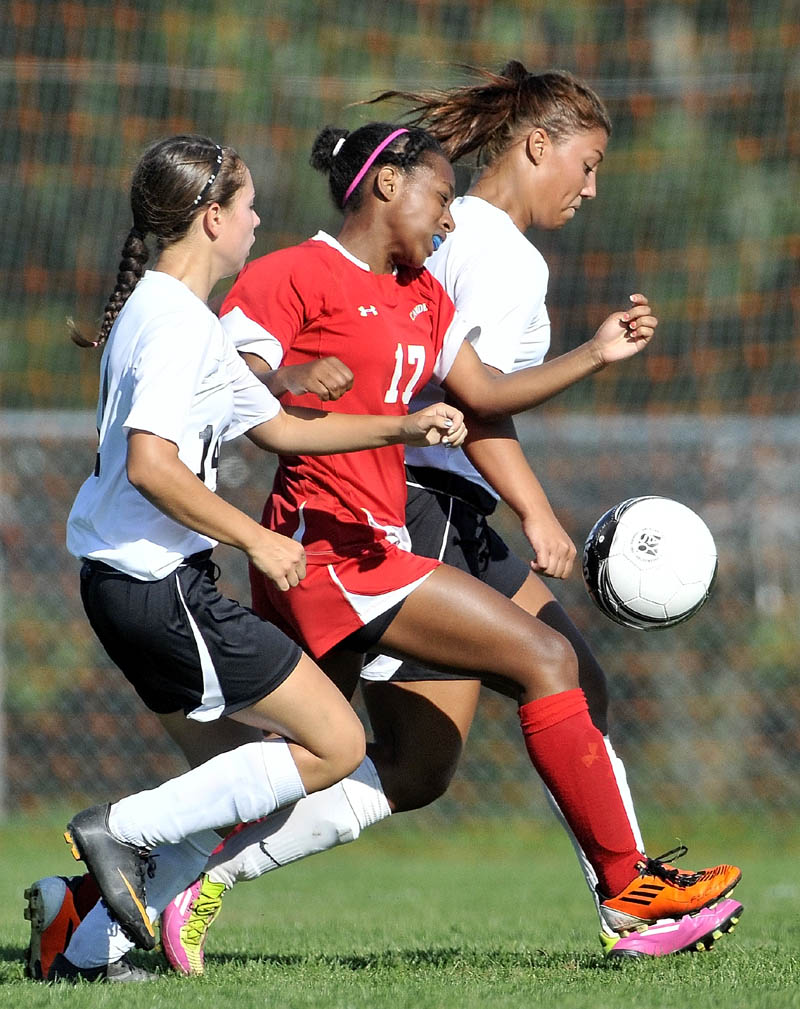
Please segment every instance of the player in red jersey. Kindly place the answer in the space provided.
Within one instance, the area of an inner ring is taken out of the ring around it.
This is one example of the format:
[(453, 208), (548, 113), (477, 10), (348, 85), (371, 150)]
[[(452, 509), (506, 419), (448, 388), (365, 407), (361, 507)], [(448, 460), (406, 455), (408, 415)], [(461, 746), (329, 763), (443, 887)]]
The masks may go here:
[[(353, 692), (363, 650), (375, 648), (440, 669), (455, 669), (500, 681), (518, 702), (528, 755), (552, 791), (597, 873), (605, 920), (624, 929), (629, 890), (651, 876), (659, 899), (636, 905), (644, 922), (694, 911), (731, 889), (741, 874), (732, 866), (697, 877), (647, 861), (635, 842), (600, 731), (592, 725), (578, 681), (576, 655), (564, 637), (467, 573), (409, 552), (399, 452), (378, 451), (343, 457), (283, 459), (263, 519), (270, 527), (300, 540), (306, 548), (308, 576), (291, 592), (278, 595), (254, 572), (254, 603), (259, 612), (279, 613), (285, 627), (311, 650), (348, 696)], [(633, 308), (609, 316), (592, 339), (568, 354), (539, 366), (501, 375), (483, 366), (464, 333), (475, 339), (474, 325), (455, 311), (442, 286), (421, 266), (452, 229), (453, 170), (427, 132), (374, 123), (351, 134), (326, 128), (316, 140), (311, 164), (329, 173), (333, 199), (345, 214), (337, 238), (321, 234), (300, 246), (256, 260), (239, 277), (222, 309), (223, 325), (272, 389), (288, 402), (340, 409), (397, 412), (433, 377), (455, 399), (483, 419), (525, 410), (606, 364), (631, 356), (650, 341), (656, 322), (644, 295), (633, 295)], [(323, 358), (345, 365), (356, 378), (337, 400), (306, 393)], [(379, 783), (370, 782), (390, 809), (405, 809), (405, 782), (393, 773), (397, 763), (385, 749), (372, 766)]]
[[(348, 136), (336, 157), (331, 152), (343, 135), (335, 130), (322, 131), (313, 155), (318, 167), (330, 166), (334, 198), (346, 204), (343, 228), (336, 239), (322, 233), (302, 245), (261, 258), (243, 270), (222, 308), (222, 324), (256, 369), (271, 358), (288, 370), (330, 357), (346, 362), (358, 376), (346, 396), (322, 403), (325, 410), (370, 409), (393, 414), (405, 411), (412, 396), (432, 378), (475, 411), (487, 415), (524, 410), (612, 361), (633, 355), (650, 340), (656, 322), (643, 295), (627, 313), (617, 313), (605, 322), (593, 340), (541, 368), (502, 376), (484, 368), (465, 336), (475, 327), (459, 315), (441, 286), (423, 266), (425, 259), (453, 228), (449, 207), (454, 193), (452, 168), (427, 133), (375, 123)], [(401, 449), (390, 452), (363, 452), (322, 461), (308, 457), (283, 459), (264, 517), (264, 523), (304, 542), (308, 574), (291, 598), (279, 599), (262, 580), (253, 577), (256, 606), (278, 610), (286, 626), (318, 656), (345, 650), (344, 639), (357, 632), (357, 645), (382, 635), (363, 628), (377, 618), (397, 649), (404, 650), (419, 633), (402, 630), (410, 599), (391, 621), (403, 601), (439, 564), (409, 553), (405, 528), (405, 478)], [(483, 593), (472, 580), (449, 570), (437, 574), (437, 595)], [(516, 673), (536, 697), (551, 675), (545, 694), (567, 681), (559, 660), (557, 673)], [(437, 664), (460, 667), (468, 651), (458, 634), (430, 658)], [(546, 654), (563, 646), (561, 638), (535, 623), (528, 629)], [(319, 396), (278, 389), (287, 404), (320, 404)], [(365, 177), (349, 174), (348, 166), (362, 167), (375, 155)], [(477, 604), (483, 612), (500, 601), (491, 593)], [(425, 611), (427, 592), (413, 597)]]
[[(263, 519), (272, 526), (303, 541), (309, 572), (300, 586), (280, 598), (254, 573), (253, 598), (259, 612), (280, 613), (285, 627), (306, 644), (349, 697), (353, 691), (365, 648), (492, 682), (517, 698), (526, 748), (596, 872), (603, 920), (617, 932), (698, 911), (728, 893), (741, 877), (735, 866), (688, 874), (643, 855), (633, 835), (602, 735), (592, 724), (578, 680), (576, 657), (565, 638), (474, 577), (433, 560), (405, 554), (404, 495), (385, 497), (399, 482), (396, 458), (384, 453), (360, 453), (346, 470), (337, 460), (283, 459)], [(483, 367), (468, 341), (452, 350), (465, 325), (420, 266), (451, 230), (452, 169), (425, 132), (376, 123), (350, 133), (327, 129), (317, 138), (311, 163), (329, 173), (333, 200), (345, 213), (337, 239), (322, 234), (297, 248), (256, 260), (239, 278), (223, 308), (222, 323), (274, 393), (288, 400), (341, 410), (354, 400), (360, 408), (396, 410), (433, 374), (448, 392), (479, 416), (507, 414), (532, 406), (603, 365), (633, 354), (650, 341), (656, 321), (643, 295), (633, 295), (633, 309), (613, 314), (586, 345), (546, 364), (502, 376)], [(162, 917), (162, 936), (169, 936), (170, 962), (184, 973), (202, 973), (204, 939), (227, 887), (308, 855), (357, 838), (362, 829), (396, 811), (419, 806), (419, 783), (404, 779), (403, 743), (423, 748), (435, 766), (440, 739), (413, 732), (415, 713), (435, 710), (421, 693), (415, 709), (413, 683), (405, 716), (398, 707), (376, 727), (379, 742), (356, 773), (325, 792), (296, 804), (291, 813), (242, 828), (210, 861), (203, 876)], [(454, 734), (475, 707), (471, 691), (463, 711), (443, 708), (437, 724)]]
[[(265, 515), (271, 527), (301, 541), (306, 551), (307, 576), (280, 597), (255, 579), (254, 603), (302, 640), (349, 696), (355, 687), (364, 651), (378, 650), (440, 668), (466, 671), (500, 680), (517, 699), (526, 749), (596, 871), (606, 919), (620, 929), (629, 928), (634, 908), (637, 923), (694, 913), (732, 890), (741, 874), (730, 865), (699, 873), (684, 873), (645, 856), (633, 836), (600, 732), (593, 726), (578, 679), (576, 655), (565, 638), (469, 574), (405, 551), (404, 502), (402, 456), (382, 451), (359, 454), (366, 464), (355, 469), (336, 456), (321, 465), (306, 457), (284, 458)], [(355, 409), (371, 402), (381, 413), (400, 410), (432, 375), (479, 416), (504, 415), (527, 409), (610, 362), (633, 355), (651, 339), (656, 322), (645, 297), (635, 295), (633, 308), (609, 317), (592, 340), (551, 363), (501, 376), (484, 367), (463, 335), (468, 330), (437, 285), (421, 269), (426, 258), (452, 229), (453, 172), (437, 143), (422, 130), (374, 124), (352, 132), (325, 130), (316, 141), (311, 163), (330, 173), (333, 198), (345, 214), (337, 238), (321, 235), (297, 249), (264, 258), (240, 276), (223, 310), (223, 323), (240, 347), (278, 368), (266, 379), (291, 403), (315, 403), (323, 409)], [(393, 777), (391, 755), (374, 753), (353, 775), (324, 792), (321, 805), (310, 796), (279, 816), (236, 833), (232, 845), (257, 847), (278, 865), (357, 837), (362, 828), (403, 807), (403, 781)], [(305, 369), (310, 389), (318, 366), (338, 368), (331, 356), (356, 374), (352, 388), (338, 401), (310, 397), (293, 384), (292, 369)], [(200, 885), (197, 902), (209, 920), (215, 909)], [(187, 959), (180, 969), (197, 973), (198, 960)], [(272, 842), (283, 831), (280, 851)]]

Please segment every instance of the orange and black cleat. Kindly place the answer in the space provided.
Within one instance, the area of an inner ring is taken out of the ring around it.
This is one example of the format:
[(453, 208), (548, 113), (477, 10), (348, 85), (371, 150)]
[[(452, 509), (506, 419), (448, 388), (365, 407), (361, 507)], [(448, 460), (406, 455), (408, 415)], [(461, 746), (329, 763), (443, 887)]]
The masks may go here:
[(646, 858), (639, 864), (639, 875), (614, 897), (601, 897), (600, 911), (604, 922), (614, 931), (623, 934), (645, 928), (662, 919), (675, 919), (698, 912), (727, 896), (741, 880), (741, 871), (737, 867), (724, 864), (694, 872), (681, 871), (667, 862), (668, 858), (681, 858), (688, 850), (683, 845), (654, 859)]

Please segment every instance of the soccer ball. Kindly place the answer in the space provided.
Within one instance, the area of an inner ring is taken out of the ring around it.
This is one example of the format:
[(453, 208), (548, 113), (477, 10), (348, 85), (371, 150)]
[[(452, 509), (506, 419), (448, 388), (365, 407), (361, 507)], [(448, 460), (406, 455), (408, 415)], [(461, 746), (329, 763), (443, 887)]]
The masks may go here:
[(625, 626), (645, 630), (669, 627), (687, 619), (699, 610), (711, 591), (717, 573), (717, 551), (709, 529), (696, 513), (681, 503), (658, 495), (630, 498), (605, 513), (596, 523), (588, 536), (583, 553), (583, 575), (590, 597), (607, 616)]

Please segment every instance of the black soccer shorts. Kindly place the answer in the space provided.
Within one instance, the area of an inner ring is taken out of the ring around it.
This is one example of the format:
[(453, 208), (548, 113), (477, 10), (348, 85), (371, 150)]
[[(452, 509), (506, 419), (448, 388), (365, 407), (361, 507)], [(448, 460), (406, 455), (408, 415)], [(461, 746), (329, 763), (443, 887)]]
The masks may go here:
[(206, 722), (251, 706), (277, 688), (291, 674), (302, 654), (301, 648), (278, 629), (238, 603), (222, 596), (216, 586), (217, 570), (209, 550), (190, 557), (168, 576), (157, 581), (141, 581), (99, 562), (85, 561), (81, 570), (81, 596), (90, 623), (111, 660), (120, 668), (148, 708), (159, 715), (183, 710), (188, 717)]

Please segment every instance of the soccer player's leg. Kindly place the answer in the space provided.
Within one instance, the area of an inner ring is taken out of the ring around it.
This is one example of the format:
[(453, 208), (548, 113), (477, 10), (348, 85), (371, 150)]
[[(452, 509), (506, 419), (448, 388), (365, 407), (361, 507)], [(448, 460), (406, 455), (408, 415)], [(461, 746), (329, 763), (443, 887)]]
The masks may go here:
[(660, 860), (646, 857), (634, 837), (602, 737), (590, 720), (585, 695), (577, 686), (578, 663), (567, 640), (490, 588), (454, 569), (440, 566), (406, 601), (381, 639), (384, 650), (409, 654), (426, 665), (480, 671), (488, 669), (517, 686), (521, 727), (530, 759), (557, 800), (581, 846), (597, 872), (605, 921), (616, 931), (630, 926), (614, 920), (613, 911), (645, 926), (663, 918), (692, 914), (728, 894), (740, 879), (739, 869), (725, 865), (694, 873), (680, 871)]

